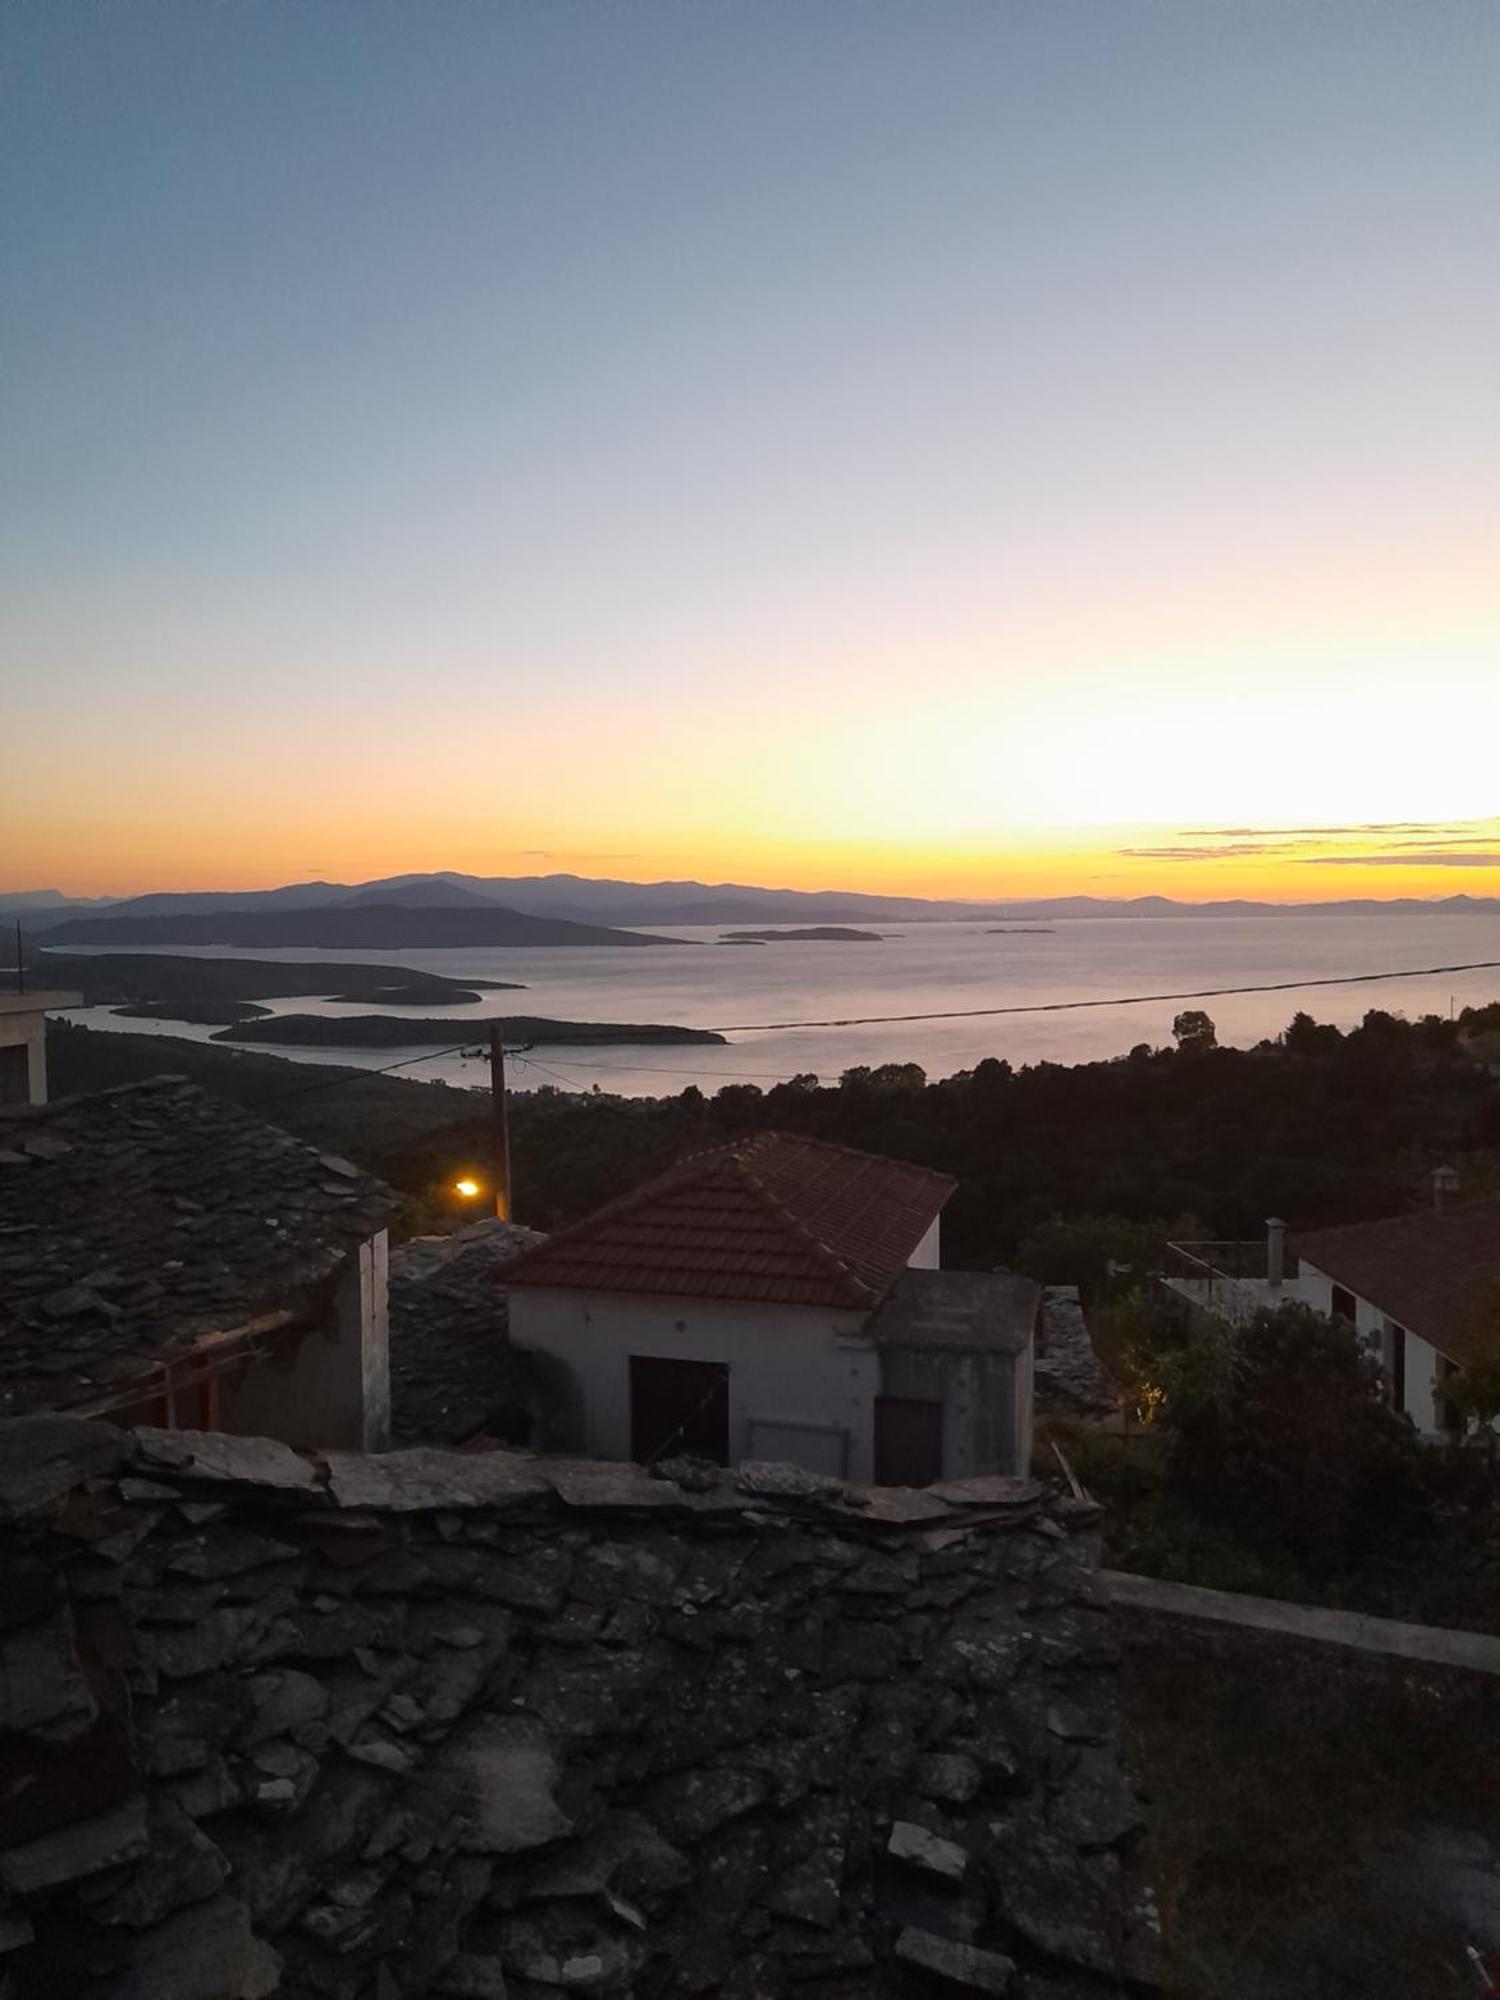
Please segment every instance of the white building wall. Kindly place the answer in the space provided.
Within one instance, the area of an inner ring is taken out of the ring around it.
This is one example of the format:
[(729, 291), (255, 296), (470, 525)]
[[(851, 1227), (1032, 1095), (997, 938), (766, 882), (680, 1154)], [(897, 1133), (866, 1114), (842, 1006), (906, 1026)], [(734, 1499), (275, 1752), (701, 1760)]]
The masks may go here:
[[(1434, 1384), (1439, 1371), (1439, 1355), (1435, 1349), (1408, 1329), (1405, 1334), (1404, 1407), (1419, 1432), (1440, 1433)], [(1393, 1350), (1392, 1328), (1395, 1323), (1377, 1307), (1356, 1294), (1355, 1324), (1357, 1333), (1388, 1372), (1391, 1366)], [(1331, 1313), (1335, 1281), (1303, 1260), (1298, 1290), (1305, 1302), (1324, 1314)]]
[(309, 1329), (280, 1355), (254, 1363), (221, 1400), (222, 1428), (241, 1434), (265, 1435), (295, 1446), (377, 1452), (389, 1446), (390, 1400), (387, 1285), (388, 1237), (383, 1230), (360, 1245), (336, 1291), (331, 1312), (324, 1324)]
[(940, 1228), (941, 1216), (935, 1218), (909, 1258), (907, 1267), (921, 1269), (941, 1269), (940, 1246)]
[(517, 1285), (509, 1293), (510, 1338), (515, 1346), (551, 1356), (567, 1371), (574, 1394), (570, 1400), (579, 1429), (575, 1446), (591, 1456), (623, 1460), (631, 1457), (630, 1359), (632, 1355), (727, 1364), (729, 1371), (729, 1447), (732, 1462), (751, 1455), (750, 1424), (835, 1426), (848, 1432), (846, 1476), (859, 1482), (873, 1479), (874, 1400), (880, 1389), (880, 1358), (862, 1339), (865, 1316), (859, 1312), (563, 1290)]

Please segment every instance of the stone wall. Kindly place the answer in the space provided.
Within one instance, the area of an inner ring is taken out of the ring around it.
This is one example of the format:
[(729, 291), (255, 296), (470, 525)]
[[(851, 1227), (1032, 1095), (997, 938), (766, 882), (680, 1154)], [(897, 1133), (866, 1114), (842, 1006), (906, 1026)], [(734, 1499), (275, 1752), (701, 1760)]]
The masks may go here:
[(641, 1469), (509, 1454), (300, 1455), (272, 1442), (37, 1418), (0, 1427), (0, 1988), (7, 2000), (259, 2000), (259, 1996), (558, 2000), (559, 1994), (834, 1999), (968, 1990), (1031, 2000), (1087, 2000), (1151, 1985), (1155, 1920), (1139, 1878), (1139, 1806), (1117, 1760), (1116, 1640), (1093, 1576), (1092, 1510), (1011, 1480), (920, 1491), (848, 1488), (782, 1467)]

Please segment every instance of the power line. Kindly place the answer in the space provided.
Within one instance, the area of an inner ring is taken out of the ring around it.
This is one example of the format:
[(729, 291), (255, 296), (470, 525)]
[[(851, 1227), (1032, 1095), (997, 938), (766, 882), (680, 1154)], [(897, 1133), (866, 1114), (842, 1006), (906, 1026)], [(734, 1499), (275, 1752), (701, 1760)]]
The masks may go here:
[(904, 1024), (935, 1021), (1019, 1015), (1170, 1002), (1296, 990), (1442, 975), (1475, 970), (1500, 970), (1499, 960), (1447, 965), (1194, 990), (1029, 1003), (992, 1007), (806, 1021), (786, 1021), (718, 1026), (711, 1031), (723, 1034)]

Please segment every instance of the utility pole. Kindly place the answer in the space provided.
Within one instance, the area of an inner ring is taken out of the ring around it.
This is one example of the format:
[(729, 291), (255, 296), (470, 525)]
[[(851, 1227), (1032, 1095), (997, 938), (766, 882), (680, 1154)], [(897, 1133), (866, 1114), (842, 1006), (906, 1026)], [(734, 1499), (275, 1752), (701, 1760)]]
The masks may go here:
[(489, 1027), (490, 1064), (492, 1095), (493, 1172), (496, 1216), (503, 1221), (511, 1221), (511, 1179), (502, 1021), (492, 1021)]
[(18, 917), (16, 923), (16, 953), (17, 987), (18, 993), (25, 994), (25, 976), (22, 919)]

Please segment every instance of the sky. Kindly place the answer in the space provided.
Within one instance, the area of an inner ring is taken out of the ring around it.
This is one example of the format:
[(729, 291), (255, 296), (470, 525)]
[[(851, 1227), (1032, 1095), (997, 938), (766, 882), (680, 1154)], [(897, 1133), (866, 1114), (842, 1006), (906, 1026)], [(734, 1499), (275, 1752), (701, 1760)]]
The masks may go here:
[(412, 869), (672, 876), (940, 893), (1322, 897), (1500, 891), (1500, 7), (1472, 0), (316, 0), (10, 0), (0, 36), (0, 887), (88, 894), (365, 877)]

